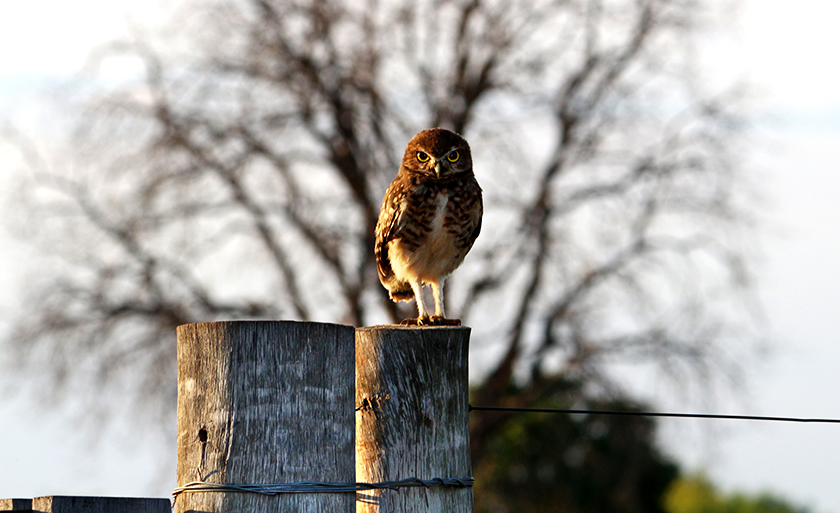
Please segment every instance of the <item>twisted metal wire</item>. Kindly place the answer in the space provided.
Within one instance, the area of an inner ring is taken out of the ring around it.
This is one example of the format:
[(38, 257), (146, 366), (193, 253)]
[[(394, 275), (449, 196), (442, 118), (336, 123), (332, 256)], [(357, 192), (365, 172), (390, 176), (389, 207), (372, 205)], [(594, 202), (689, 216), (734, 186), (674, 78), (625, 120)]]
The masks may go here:
[(802, 423), (819, 423), (840, 424), (840, 418), (812, 418), (769, 416), (763, 416), (732, 414), (677, 413), (664, 412), (582, 409), (563, 409), (495, 406), (477, 406), (469, 405), (469, 411), (507, 412), (518, 413), (549, 413), (572, 414), (601, 415), (633, 416), (687, 418), (727, 420), (741, 420)]
[(426, 480), (414, 477), (396, 481), (385, 481), (377, 483), (334, 483), (307, 481), (289, 483), (267, 484), (249, 484), (239, 485), (203, 482), (199, 481), (188, 483), (174, 489), (172, 494), (174, 498), (183, 493), (208, 492), (253, 493), (267, 495), (274, 495), (290, 493), (353, 493), (366, 490), (381, 489), (395, 490), (406, 487), (452, 487), (465, 488), (472, 487), (474, 483), (474, 478), (435, 478)]

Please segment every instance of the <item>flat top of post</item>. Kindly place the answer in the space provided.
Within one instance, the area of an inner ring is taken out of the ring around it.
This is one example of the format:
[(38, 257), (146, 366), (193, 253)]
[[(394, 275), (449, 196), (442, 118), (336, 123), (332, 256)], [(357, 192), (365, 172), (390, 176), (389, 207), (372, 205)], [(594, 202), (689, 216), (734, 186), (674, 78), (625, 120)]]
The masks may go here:
[(213, 325), (215, 324), (228, 325), (241, 324), (239, 325), (256, 324), (276, 324), (299, 325), (339, 326), (352, 328), (352, 326), (334, 323), (317, 322), (309, 321), (285, 320), (221, 320), (217, 321), (208, 321), (185, 324), (177, 327), (179, 329), (185, 326), (198, 325)]
[(357, 330), (369, 331), (378, 330), (449, 330), (453, 331), (468, 330), (472, 329), (468, 326), (422, 326), (410, 325), (392, 324), (390, 325), (379, 325), (358, 327)]

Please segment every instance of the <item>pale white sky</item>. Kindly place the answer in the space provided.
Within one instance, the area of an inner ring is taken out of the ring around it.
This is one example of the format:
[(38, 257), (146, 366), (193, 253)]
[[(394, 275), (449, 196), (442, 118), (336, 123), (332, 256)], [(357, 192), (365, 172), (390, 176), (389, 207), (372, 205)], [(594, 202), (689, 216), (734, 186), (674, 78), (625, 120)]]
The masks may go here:
[(819, 110), (829, 106), (837, 107), (840, 103), (838, 96), (840, 80), (836, 64), (836, 51), (840, 42), (836, 21), (840, 15), (840, 4), (808, 0), (793, 3), (777, 0), (766, 1), (752, 0), (746, 3), (743, 20), (743, 41), (750, 71), (750, 77), (770, 94), (771, 105), (787, 110)]
[[(840, 17), (840, 6), (820, 0), (747, 0), (731, 27), (737, 33), (717, 36), (704, 50), (707, 67), (716, 66), (721, 78), (748, 78), (760, 94), (761, 121), (757, 131), (762, 137), (748, 163), (763, 178), (771, 205), (766, 264), (760, 269), (761, 292), (780, 343), (770, 361), (755, 367), (744, 406), (753, 414), (840, 418), (840, 382), (836, 370), (840, 364), (840, 236), (840, 74), (836, 66), (840, 35), (835, 23)], [(74, 434), (74, 427), (61, 417), (30, 409), (26, 402), (0, 400), (0, 498), (54, 494), (132, 496), (167, 496), (174, 481), (174, 460), (162, 470), (155, 465), (155, 450), (143, 437), (109, 437), (105, 443), (93, 446)], [(840, 512), (840, 487), (837, 482), (840, 453), (840, 426), (788, 425), (745, 423), (708, 424), (701, 421), (670, 420), (663, 423), (663, 440), (668, 448), (692, 466), (703, 467), (724, 489), (773, 490), (821, 513)], [(158, 2), (131, 0), (31, 0), (15, 3), (5, 0), (0, 9), (0, 115), (37, 109), (37, 92), (42, 85), (79, 70), (92, 46), (125, 33), (127, 9), (142, 20), (155, 20)], [(17, 252), (4, 242), (0, 249), (0, 290), (11, 290)], [(0, 149), (0, 195), (7, 175), (10, 154)]]
[[(840, 15), (840, 4), (809, 0), (792, 3), (779, 0), (746, 0), (735, 28), (739, 34), (714, 47), (708, 63), (718, 62), (727, 73), (749, 79), (759, 94), (762, 114), (757, 132), (761, 137), (748, 165), (763, 178), (770, 209), (766, 264), (760, 269), (760, 291), (779, 342), (768, 363), (754, 367), (747, 406), (752, 414), (840, 418), (840, 381), (837, 370), (840, 360), (840, 244), (840, 172), (840, 73), (836, 65), (840, 36), (835, 23)], [(840, 511), (840, 488), (837, 483), (840, 454), (840, 425), (771, 424), (747, 422), (714, 424), (710, 432), (697, 436), (701, 426), (708, 430), (709, 423), (666, 421), (663, 428), (670, 448), (699, 467), (704, 467), (723, 487), (756, 490), (771, 488), (820, 512)]]

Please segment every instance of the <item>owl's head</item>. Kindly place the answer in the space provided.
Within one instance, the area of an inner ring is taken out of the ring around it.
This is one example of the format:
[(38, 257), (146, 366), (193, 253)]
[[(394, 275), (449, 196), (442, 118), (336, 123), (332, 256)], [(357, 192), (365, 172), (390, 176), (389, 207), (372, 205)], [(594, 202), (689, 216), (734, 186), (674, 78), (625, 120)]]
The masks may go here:
[(455, 132), (441, 128), (434, 128), (420, 131), (407, 144), (401, 167), (409, 171), (421, 173), (436, 179), (443, 179), (452, 177), (459, 174), (472, 171), (472, 162), (470, 148), (466, 140)]

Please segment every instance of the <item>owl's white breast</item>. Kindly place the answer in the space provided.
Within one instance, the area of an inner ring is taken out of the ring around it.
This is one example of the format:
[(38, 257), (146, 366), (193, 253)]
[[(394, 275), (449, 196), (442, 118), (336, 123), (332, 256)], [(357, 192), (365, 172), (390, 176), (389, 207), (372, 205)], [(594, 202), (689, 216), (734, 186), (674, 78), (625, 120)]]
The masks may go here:
[(463, 261), (465, 255), (459, 252), (454, 235), (444, 227), (449, 199), (449, 194), (442, 192), (435, 197), (435, 213), (429, 225), (429, 232), (424, 235), (423, 242), (416, 249), (411, 250), (398, 239), (389, 242), (389, 254), (393, 270), (399, 280), (408, 280), (419, 279), (424, 282), (437, 282), (453, 272)]
[(440, 236), (443, 231), (443, 223), (445, 218), (446, 208), (449, 198), (447, 194), (443, 193), (438, 193), (435, 199), (435, 205), (436, 207), (435, 214), (431, 223), (432, 231), (430, 235), (434, 238)]

